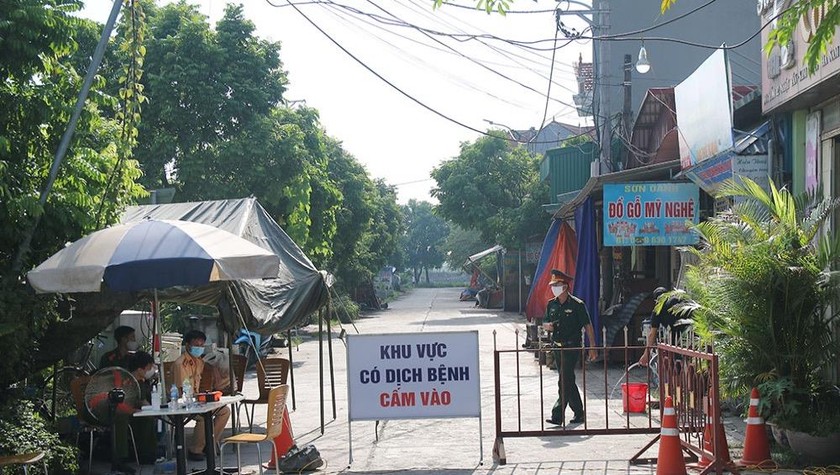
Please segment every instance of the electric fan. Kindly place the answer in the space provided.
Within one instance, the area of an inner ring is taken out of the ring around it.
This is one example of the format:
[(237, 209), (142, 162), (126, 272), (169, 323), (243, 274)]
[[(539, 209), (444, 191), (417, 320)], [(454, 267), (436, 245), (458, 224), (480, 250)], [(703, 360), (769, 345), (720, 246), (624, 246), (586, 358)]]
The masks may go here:
[(130, 372), (120, 367), (106, 367), (96, 372), (91, 378), (85, 390), (84, 398), (86, 407), (99, 425), (111, 428), (111, 448), (112, 472), (119, 472), (119, 459), (116, 451), (115, 422), (118, 416), (123, 417), (130, 417), (139, 405), (140, 397), (140, 385)]

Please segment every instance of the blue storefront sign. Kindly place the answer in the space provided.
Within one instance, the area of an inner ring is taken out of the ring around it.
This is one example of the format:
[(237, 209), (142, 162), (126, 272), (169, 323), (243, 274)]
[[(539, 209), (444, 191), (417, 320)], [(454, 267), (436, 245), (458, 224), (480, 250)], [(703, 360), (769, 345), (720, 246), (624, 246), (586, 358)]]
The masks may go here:
[(689, 229), (690, 224), (697, 224), (699, 212), (699, 187), (692, 183), (656, 182), (636, 182), (617, 184), (605, 184), (603, 192), (603, 238), (604, 246), (670, 246), (694, 244), (698, 242), (698, 235)]

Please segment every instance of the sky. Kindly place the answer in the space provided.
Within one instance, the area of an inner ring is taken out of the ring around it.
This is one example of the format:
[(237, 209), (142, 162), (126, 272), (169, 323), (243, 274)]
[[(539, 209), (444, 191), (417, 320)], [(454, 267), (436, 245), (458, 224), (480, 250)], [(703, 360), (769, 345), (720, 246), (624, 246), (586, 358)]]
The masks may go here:
[[(281, 43), (280, 56), (290, 82), (285, 98), (290, 101), (302, 101), (319, 111), (322, 126), (367, 168), (370, 175), (396, 187), (400, 204), (412, 199), (434, 201), (429, 192), (435, 185), (429, 174), (435, 166), (458, 155), (461, 143), (477, 140), (481, 133), (495, 123), (497, 128), (527, 129), (554, 120), (574, 125), (590, 124), (573, 110), (572, 94), (578, 90), (572, 67), (581, 54), (585, 63), (591, 60), (591, 43), (585, 40), (567, 41), (560, 32), (554, 63), (553, 80), (549, 91), (555, 23), (552, 9), (569, 4), (552, 0), (522, 0), (511, 3), (511, 12), (505, 16), (452, 5), (433, 10), (431, 0), (295, 0), (298, 11), (285, 0), (244, 0), (245, 16), (255, 24), (258, 37)], [(88, 0), (82, 15), (104, 24), (113, 3), (109, 0)], [(191, 0), (213, 25), (222, 15), (227, 2), (219, 0)], [(575, 15), (562, 15), (565, 26), (582, 32), (587, 24)], [(472, 35), (491, 34), (502, 39), (453, 37), (465, 33)], [(447, 35), (427, 34), (407, 24)], [(470, 0), (458, 0), (462, 6), (475, 6)], [(346, 52), (325, 36), (330, 35)]]

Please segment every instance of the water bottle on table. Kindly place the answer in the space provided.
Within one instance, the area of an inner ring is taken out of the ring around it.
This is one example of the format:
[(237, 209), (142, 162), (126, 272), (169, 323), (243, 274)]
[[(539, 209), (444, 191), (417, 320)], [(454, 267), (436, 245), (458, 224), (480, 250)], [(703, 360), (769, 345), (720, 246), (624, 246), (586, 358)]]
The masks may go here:
[(169, 409), (178, 409), (178, 403), (179, 391), (176, 385), (173, 383), (170, 389), (169, 398), (170, 396), (169, 405)]
[(157, 384), (152, 386), (151, 399), (151, 405), (153, 410), (159, 410), (161, 405), (161, 395)]
[(183, 391), (184, 404), (185, 408), (189, 408), (193, 407), (194, 403), (194, 394), (191, 382), (189, 378), (185, 378), (182, 385)]

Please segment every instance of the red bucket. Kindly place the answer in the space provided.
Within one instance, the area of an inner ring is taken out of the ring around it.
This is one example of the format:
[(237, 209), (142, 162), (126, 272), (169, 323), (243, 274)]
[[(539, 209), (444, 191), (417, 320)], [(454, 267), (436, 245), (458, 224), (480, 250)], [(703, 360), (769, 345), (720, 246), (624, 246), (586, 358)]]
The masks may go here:
[(648, 384), (642, 383), (627, 383), (621, 385), (622, 394), (623, 410), (624, 412), (635, 413), (644, 413), (646, 405)]

